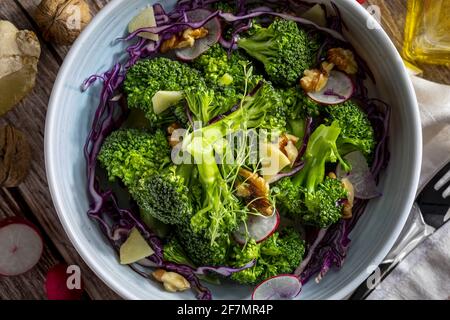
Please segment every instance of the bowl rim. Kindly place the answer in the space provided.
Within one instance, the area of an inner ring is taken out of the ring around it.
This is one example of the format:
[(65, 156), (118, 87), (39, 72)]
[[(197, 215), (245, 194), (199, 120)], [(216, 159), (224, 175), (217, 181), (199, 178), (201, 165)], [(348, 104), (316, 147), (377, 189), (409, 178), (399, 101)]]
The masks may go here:
[[(58, 178), (53, 160), (51, 156), (55, 151), (52, 142), (52, 137), (56, 134), (54, 125), (58, 108), (57, 103), (64, 89), (62, 80), (67, 77), (72, 60), (77, 56), (82, 44), (101, 21), (111, 14), (124, 0), (113, 0), (103, 7), (81, 34), (75, 42), (64, 60), (54, 84), (49, 102), (45, 124), (44, 147), (45, 164), (47, 179), (52, 200), (60, 221), (72, 244), (89, 268), (110, 288), (124, 299), (140, 299), (117, 282), (110, 279), (102, 270), (101, 265), (97, 262), (95, 257), (86, 253), (75, 232), (65, 217), (62, 196), (58, 191), (57, 185)], [(413, 141), (418, 142), (413, 146), (414, 152), (412, 158), (414, 172), (409, 189), (403, 201), (403, 210), (399, 216), (399, 221), (395, 227), (390, 238), (386, 240), (382, 247), (372, 260), (367, 270), (368, 274), (361, 273), (328, 297), (328, 299), (345, 299), (353, 292), (382, 261), (394, 244), (403, 228), (408, 217), (414, 201), (419, 182), (422, 157), (422, 130), (417, 100), (413, 86), (405, 67), (398, 76), (397, 81), (402, 83), (409, 93), (410, 110), (413, 121), (412, 125), (415, 129)], [(374, 36), (395, 60), (397, 65), (403, 65), (402, 59), (396, 48), (384, 30), (380, 27)], [(354, 10), (359, 15), (365, 17), (366, 21), (372, 18), (364, 8), (355, 1), (348, 0), (339, 2), (337, 6), (343, 6), (350, 10)]]

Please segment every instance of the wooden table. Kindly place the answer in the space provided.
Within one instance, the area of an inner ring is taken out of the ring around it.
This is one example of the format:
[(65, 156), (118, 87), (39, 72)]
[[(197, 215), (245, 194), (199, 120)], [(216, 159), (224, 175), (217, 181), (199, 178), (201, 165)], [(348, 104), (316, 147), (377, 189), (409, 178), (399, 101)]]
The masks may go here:
[[(38, 265), (31, 271), (23, 275), (15, 277), (0, 277), (0, 299), (45, 299), (44, 283), (46, 274), (50, 267), (61, 262), (80, 265), (87, 295), (90, 299), (120, 299), (102, 281), (98, 279), (82, 260), (65, 234), (54, 209), (48, 188), (45, 171), (43, 146), (44, 136), (45, 119), (49, 97), (59, 68), (65, 56), (70, 48), (52, 45), (41, 38), (42, 52), (39, 67), (39, 73), (35, 89), (22, 103), (0, 120), (0, 127), (9, 122), (26, 133), (31, 144), (33, 156), (32, 170), (24, 183), (17, 188), (7, 189), (0, 189), (0, 218), (12, 216), (24, 216), (39, 226), (46, 243), (44, 253)], [(39, 31), (33, 18), (33, 13), (40, 0), (0, 0), (0, 19), (6, 19), (12, 21), (18, 28), (34, 30), (39, 36)], [(370, 0), (371, 4), (380, 5), (383, 25), (399, 49), (402, 44), (403, 25), (406, 9), (406, 0)], [(450, 84), (450, 68), (431, 66), (420, 66), (424, 69), (426, 78), (443, 83)], [(109, 0), (88, 0), (94, 16)]]

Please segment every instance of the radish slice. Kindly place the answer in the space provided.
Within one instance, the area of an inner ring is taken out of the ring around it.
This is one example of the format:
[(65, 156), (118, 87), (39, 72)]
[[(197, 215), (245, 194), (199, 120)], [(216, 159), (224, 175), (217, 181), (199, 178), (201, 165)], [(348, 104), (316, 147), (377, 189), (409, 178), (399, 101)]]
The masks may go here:
[(43, 241), (38, 229), (29, 222), (22, 218), (15, 217), (6, 219), (0, 222), (0, 275), (7, 276), (15, 276), (26, 272), (33, 268), (38, 262), (42, 254), (43, 248)]
[(307, 95), (312, 99), (317, 102), (321, 104), (329, 105), (333, 105), (345, 102), (351, 98), (354, 92), (355, 88), (354, 84), (351, 78), (346, 74), (342, 72), (334, 70), (330, 72), (329, 78), (327, 84), (324, 89), (318, 92), (308, 92)]
[(336, 172), (337, 177), (342, 180), (344, 178), (348, 179), (353, 186), (355, 194), (355, 198), (364, 199), (372, 199), (381, 196), (381, 194), (377, 187), (376, 182), (371, 172), (366, 159), (362, 153), (358, 151), (356, 151), (348, 154), (343, 158), (350, 164), (352, 168), (350, 173), (345, 172), (339, 163)]
[(234, 234), (236, 241), (241, 244), (245, 244), (247, 240), (247, 230), (248, 232), (248, 236), (253, 239), (258, 243), (263, 241), (269, 237), (275, 232), (279, 225), (280, 220), (280, 216), (277, 210), (274, 211), (276, 212), (269, 217), (258, 215), (249, 215), (248, 219), (245, 225), (243, 222), (239, 227), (239, 228)]
[(68, 281), (73, 285), (77, 283), (67, 280), (72, 274), (67, 272), (69, 267), (68, 265), (63, 264), (59, 264), (49, 269), (47, 275), (45, 285), (48, 300), (80, 300), (83, 293), (82, 283), (80, 278), (79, 288), (75, 288), (71, 289), (68, 288)]
[[(190, 61), (195, 59), (219, 41), (221, 33), (221, 26), (220, 22), (218, 18), (214, 18), (203, 26), (208, 30), (208, 34), (206, 37), (196, 40), (194, 46), (175, 50), (176, 56), (180, 59), (184, 61)], [(211, 15), (210, 11), (203, 9), (198, 9), (191, 11), (185, 13), (190, 22), (199, 22)]]
[(252, 300), (290, 300), (296, 297), (301, 292), (302, 285), (298, 277), (290, 274), (285, 274), (283, 275), (279, 275), (268, 279), (263, 282), (256, 287), (252, 295)]

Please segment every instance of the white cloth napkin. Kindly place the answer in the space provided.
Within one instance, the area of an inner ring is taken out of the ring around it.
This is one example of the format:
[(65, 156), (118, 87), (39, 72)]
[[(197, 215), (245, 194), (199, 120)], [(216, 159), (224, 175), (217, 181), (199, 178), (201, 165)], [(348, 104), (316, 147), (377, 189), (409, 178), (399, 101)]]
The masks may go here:
[[(402, 261), (396, 267), (367, 298), (368, 300), (391, 299), (450, 299), (450, 222), (444, 225), (416, 248)], [(423, 131), (423, 161), (419, 189), (419, 193), (425, 185), (450, 159), (450, 86), (437, 84), (412, 75), (412, 80), (419, 102)]]

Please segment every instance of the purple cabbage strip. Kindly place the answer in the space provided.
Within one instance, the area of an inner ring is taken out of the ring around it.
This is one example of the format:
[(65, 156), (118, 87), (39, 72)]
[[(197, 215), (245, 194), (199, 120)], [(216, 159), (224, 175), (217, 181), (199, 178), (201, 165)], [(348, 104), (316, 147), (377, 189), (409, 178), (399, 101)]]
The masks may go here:
[(194, 29), (202, 27), (211, 20), (217, 17), (221, 18), (227, 22), (232, 23), (242, 21), (247, 21), (257, 17), (267, 15), (297, 22), (304, 25), (313, 27), (316, 29), (328, 34), (333, 37), (347, 44), (347, 42), (340, 33), (328, 28), (321, 27), (306, 19), (287, 14), (264, 10), (262, 11), (257, 11), (244, 15), (234, 15), (230, 13), (225, 13), (218, 11), (212, 13), (202, 21), (196, 22), (189, 22), (181, 21), (161, 26), (146, 28), (142, 28), (137, 30), (126, 37), (121, 39), (128, 41), (137, 37), (140, 33), (145, 32), (161, 35), (165, 33), (169, 33), (174, 34), (184, 30), (188, 27)]
[(346, 99), (346, 97), (339, 94), (335, 92), (334, 91), (334, 90), (330, 88), (328, 89), (324, 92), (325, 97), (326, 96), (334, 96), (340, 99)]
[(239, 268), (233, 268), (224, 266), (222, 267), (210, 267), (208, 266), (200, 267), (195, 270), (195, 274), (200, 275), (204, 275), (208, 273), (208, 272), (212, 272), (221, 275), (225, 277), (228, 277), (235, 273), (239, 272), (252, 267), (256, 264), (256, 260), (252, 260), (245, 265)]
[(139, 29), (129, 34), (127, 37), (119, 39), (122, 40), (128, 41), (137, 37), (140, 33), (147, 32), (160, 35), (169, 32), (173, 34), (180, 32), (187, 28), (197, 29), (202, 27), (206, 24), (211, 20), (215, 18), (219, 15), (220, 11), (215, 11), (217, 12), (212, 13), (207, 17), (203, 20), (198, 22), (176, 22), (172, 24), (161, 26), (154, 27), (144, 28)]
[(291, 171), (279, 173), (272, 178), (270, 182), (270, 184), (276, 183), (277, 182), (284, 178), (293, 176), (295, 175), (303, 169), (304, 165), (304, 164), (302, 161), (301, 163), (295, 164), (295, 165)]
[(328, 229), (320, 229), (320, 230), (317, 235), (316, 238), (309, 248), (307, 256), (305, 257), (299, 266), (294, 272), (295, 275), (299, 276), (302, 274), (312, 257), (315, 252), (316, 248), (325, 236)]
[(299, 151), (296, 161), (295, 159), (295, 164), (301, 163), (303, 157), (306, 151), (310, 136), (311, 136), (313, 129), (313, 121), (312, 117), (307, 117), (305, 121), (305, 132), (303, 138), (302, 144), (299, 150)]

